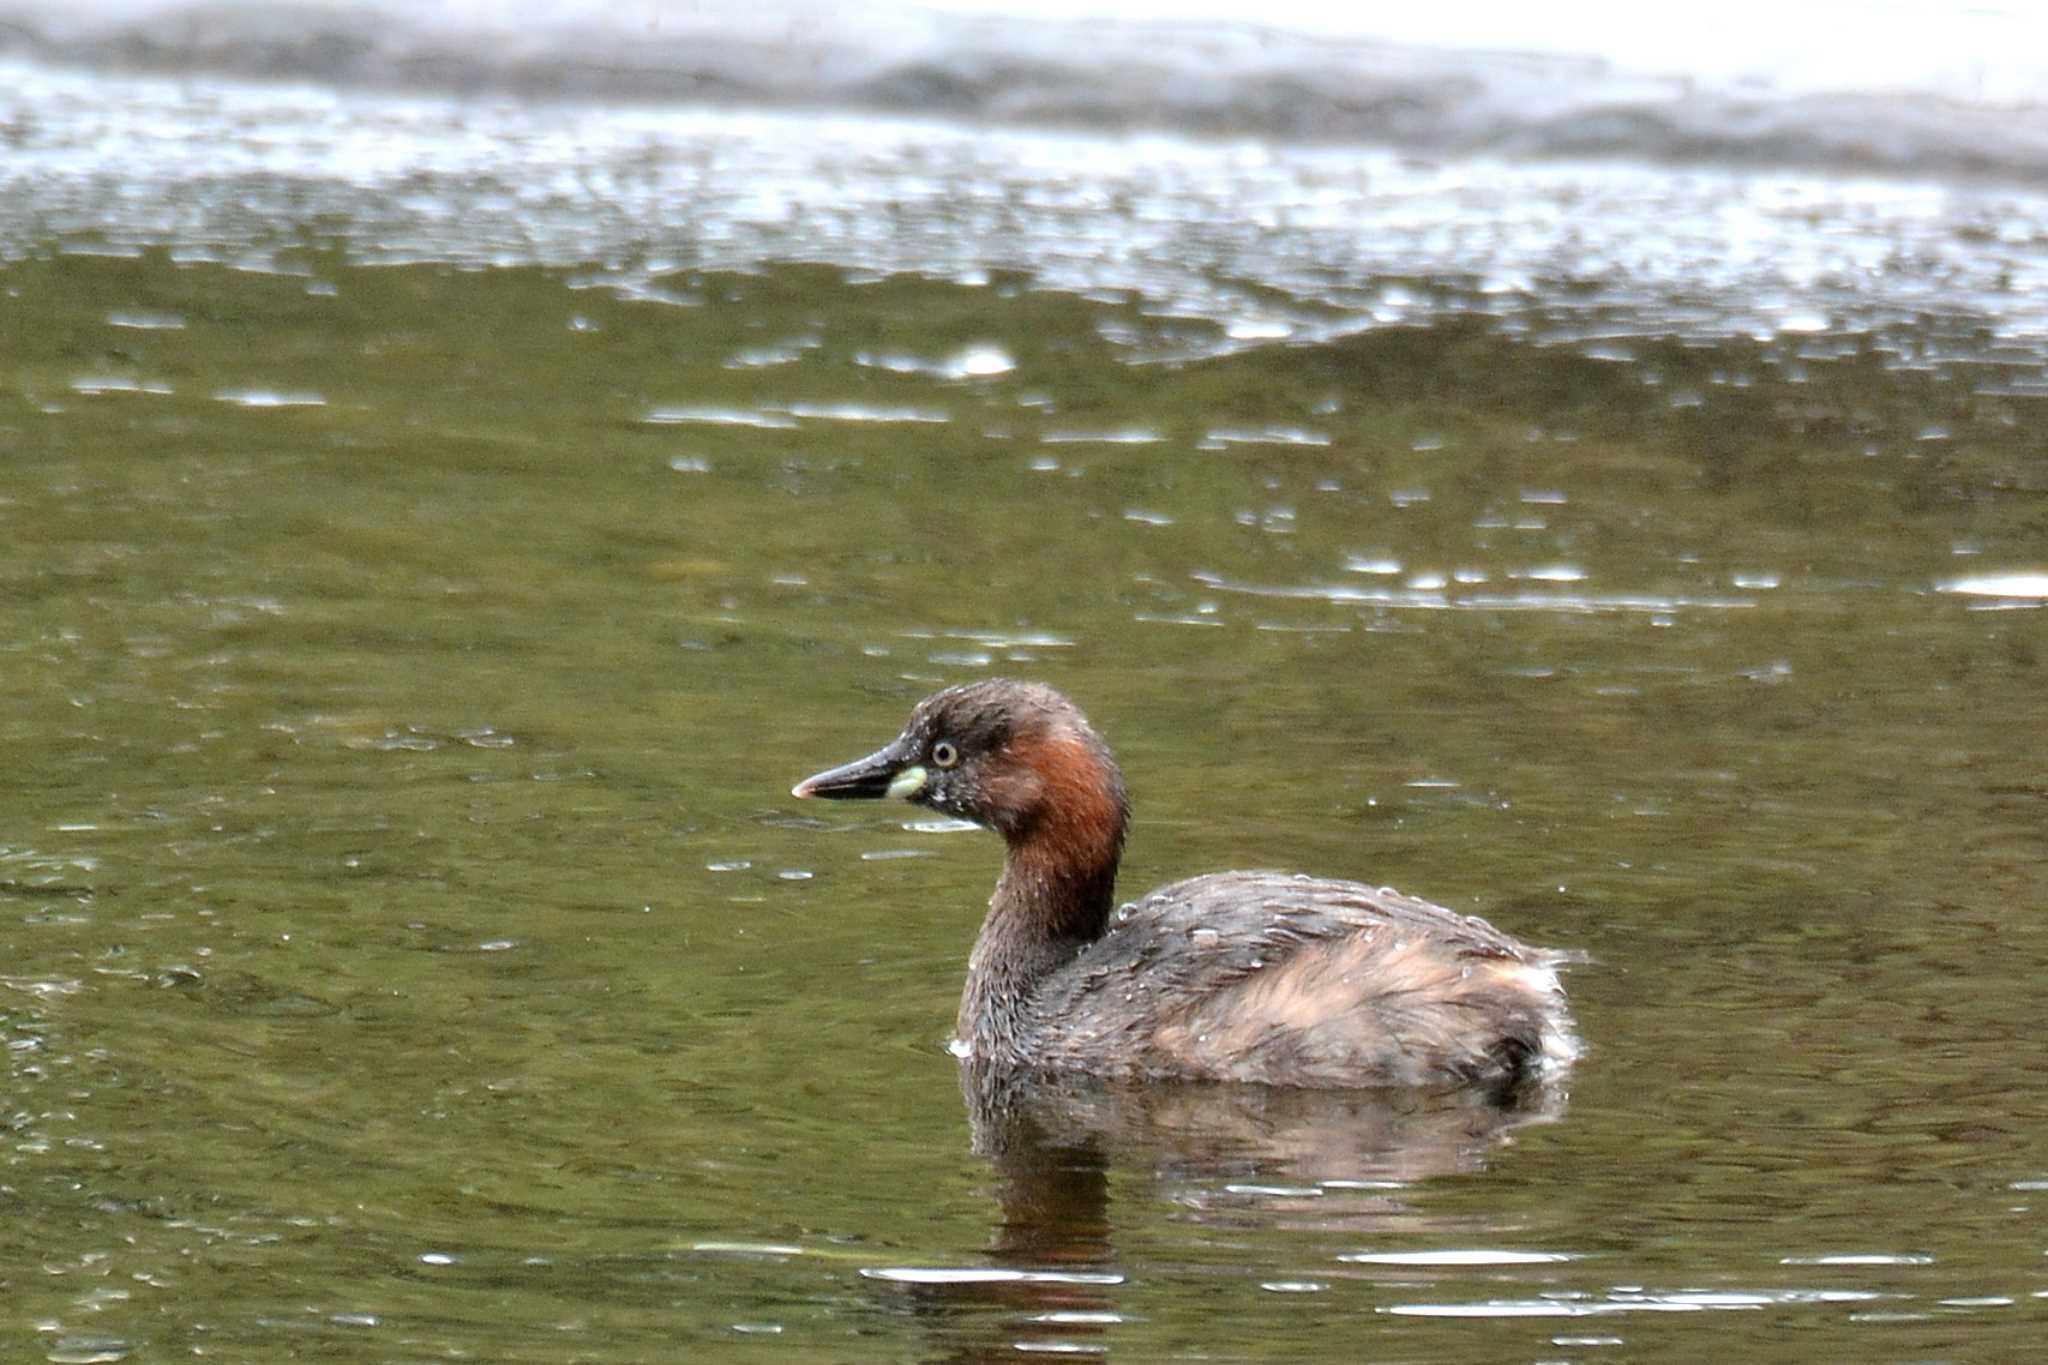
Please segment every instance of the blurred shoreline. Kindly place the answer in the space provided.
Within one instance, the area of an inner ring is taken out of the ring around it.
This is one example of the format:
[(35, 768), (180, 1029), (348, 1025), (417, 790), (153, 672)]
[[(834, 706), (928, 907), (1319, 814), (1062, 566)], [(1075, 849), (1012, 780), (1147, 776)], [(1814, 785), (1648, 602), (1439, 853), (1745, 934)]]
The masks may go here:
[(2047, 20), (1995, 3), (1945, 15), (1932, 3), (1873, 5), (1840, 0), (1783, 18), (1744, 0), (1696, 25), (1689, 47), (1646, 45), (1643, 32), (1601, 23), (1601, 5), (1567, 7), (1540, 28), (1480, 13), (1470, 31), (1498, 34), (1507, 46), (1484, 48), (1442, 41), (1457, 30), (1428, 16), (1315, 23), (1302, 6), (1179, 5), (1173, 18), (1145, 7), (1060, 5), (1028, 18), (970, 4), (612, 5), (556, 0), (494, 6), (458, 0), (414, 6), (106, 0), (74, 6), (0, 0), (0, 59), (57, 69), (298, 82), (429, 95), (489, 95), (795, 111), (836, 110), (933, 118), (993, 127), (1150, 132), (1308, 144), (1365, 145), (1432, 157), (1627, 159), (1671, 166), (1815, 171), (1948, 181), (2048, 186), (2048, 54)]
[[(168, 253), (258, 271), (301, 270), (304, 252), (340, 251), (359, 263), (569, 268), (587, 285), (666, 304), (691, 297), (678, 273), (822, 263), (860, 280), (900, 275), (1139, 302), (1162, 325), (1132, 334), (1130, 360), (1170, 361), (1473, 317), (1505, 335), (1623, 363), (1639, 338), (1758, 343), (1791, 369), (1872, 354), (1886, 367), (1958, 375), (1984, 397), (2048, 399), (2048, 140), (2035, 105), (2024, 119), (1925, 90), (1892, 100), (1730, 72), (1638, 119), (1587, 102), (1629, 84), (1606, 59), (1411, 48), (1200, 22), (1047, 19), (1034, 39), (1012, 18), (880, 7), (737, 18), (730, 4), (595, 11), (561, 0), (494, 11), (447, 2), (406, 18), (374, 8), (282, 4), (191, 7), (131, 1), (48, 22), (50, 51), (100, 65), (0, 54), (0, 255)], [(1308, 54), (1329, 65), (1372, 58), (1440, 99), (1387, 97), (1370, 137), (1259, 136), (1256, 92), (1302, 79)], [(645, 74), (710, 70), (770, 76), (803, 95), (773, 100), (734, 75), (708, 97), (653, 98)], [(1721, 141), (1672, 132), (1745, 81), (1765, 92)], [(956, 78), (1006, 36), (1016, 42), (978, 87)], [(1212, 76), (1175, 83), (1157, 75), (1206, 53)], [(651, 35), (633, 60), (606, 66), (637, 23)], [(139, 32), (182, 24), (179, 41), (152, 46)], [(870, 102), (849, 112), (828, 96), (857, 88)], [(1076, 105), (1084, 71), (1105, 94)], [(1939, 154), (1940, 132), (1976, 153)], [(1077, 34), (1121, 33), (1091, 48)]]

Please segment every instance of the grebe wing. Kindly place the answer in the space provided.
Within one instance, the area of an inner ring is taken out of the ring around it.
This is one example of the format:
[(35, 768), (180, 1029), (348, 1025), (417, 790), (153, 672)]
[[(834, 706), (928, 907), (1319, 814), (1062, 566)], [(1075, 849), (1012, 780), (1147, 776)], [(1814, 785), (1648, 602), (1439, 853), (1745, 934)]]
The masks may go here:
[(1043, 1054), (1056, 1065), (1123, 1072), (1333, 1087), (1515, 1079), (1543, 1060), (1564, 1062), (1577, 1053), (1555, 968), (1560, 956), (1523, 945), (1486, 922), (1411, 896), (1358, 883), (1261, 872), (1202, 876), (1165, 887), (1116, 911), (1109, 933), (1047, 982), (1034, 1010)]

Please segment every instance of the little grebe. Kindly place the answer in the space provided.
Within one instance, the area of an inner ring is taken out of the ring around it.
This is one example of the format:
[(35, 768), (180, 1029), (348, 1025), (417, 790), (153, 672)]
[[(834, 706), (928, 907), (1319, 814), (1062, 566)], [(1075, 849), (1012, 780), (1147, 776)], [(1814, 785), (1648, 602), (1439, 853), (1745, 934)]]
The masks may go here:
[(872, 755), (807, 778), (792, 789), (796, 797), (901, 798), (994, 830), (1007, 840), (1007, 857), (972, 955), (956, 1025), (960, 1054), (992, 1067), (1086, 1072), (1111, 1077), (1176, 1077), (1326, 1087), (1440, 1084), (1514, 1085), (1576, 1055), (1577, 1046), (1555, 969), (1564, 956), (1524, 945), (1481, 920), (1382, 887), (1269, 872), (1225, 872), (1179, 881), (1113, 911), (1112, 892), (1128, 819), (1123, 780), (1105, 743), (1066, 697), (1042, 684), (993, 679), (947, 688), (918, 703), (900, 737)]

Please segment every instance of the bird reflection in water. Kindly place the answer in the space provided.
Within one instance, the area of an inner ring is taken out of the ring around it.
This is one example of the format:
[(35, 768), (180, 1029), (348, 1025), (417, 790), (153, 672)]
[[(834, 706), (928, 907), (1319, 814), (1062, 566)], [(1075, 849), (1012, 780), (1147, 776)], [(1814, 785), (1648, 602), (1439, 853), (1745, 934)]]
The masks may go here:
[(1369, 1242), (1418, 1232), (1476, 1234), (1468, 1218), (1430, 1213), (1413, 1202), (1413, 1187), (1433, 1179), (1477, 1172), (1523, 1127), (1561, 1117), (1568, 1094), (1555, 1079), (1487, 1092), (1466, 1087), (1317, 1090), (1225, 1084), (1108, 1081), (1081, 1075), (1034, 1076), (964, 1063), (960, 1075), (973, 1147), (994, 1169), (997, 1206), (985, 1266), (870, 1271), (872, 1277), (896, 1282), (916, 1313), (930, 1318), (946, 1360), (1014, 1360), (1022, 1338), (1065, 1353), (1106, 1349), (1109, 1330), (1123, 1320), (1120, 1291), (1126, 1280), (1114, 1235), (1110, 1171), (1148, 1171), (1182, 1218), (1239, 1230), (1295, 1227)]

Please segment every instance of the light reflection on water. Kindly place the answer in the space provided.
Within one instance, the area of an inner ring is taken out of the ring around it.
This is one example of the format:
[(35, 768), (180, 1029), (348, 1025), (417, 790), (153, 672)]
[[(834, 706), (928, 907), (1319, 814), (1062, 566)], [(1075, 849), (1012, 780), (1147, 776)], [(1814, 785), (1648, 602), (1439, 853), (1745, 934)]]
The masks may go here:
[(1983, 597), (2048, 599), (2048, 571), (1967, 576), (1948, 580), (1937, 586), (1944, 592)]
[[(92, 232), (66, 249), (131, 255), (147, 243), (265, 271), (304, 269), (277, 262), (276, 224), (346, 220), (359, 258), (385, 263), (613, 265), (581, 280), (626, 298), (702, 307), (706, 298), (676, 272), (793, 259), (830, 261), (878, 281), (902, 270), (997, 290), (1012, 271), (1039, 288), (1137, 302), (1102, 333), (1136, 362), (1229, 354), (1277, 345), (1331, 345), (1359, 331), (1481, 316), (1514, 336), (1631, 366), (1644, 339), (1677, 335), (1705, 345), (1747, 337), (1774, 349), (1764, 362), (1793, 370), (1866, 345), (1902, 371), (1969, 374), (1978, 394), (2025, 399), (2048, 397), (2038, 300), (2048, 279), (2048, 246), (2014, 226), (2042, 218), (2040, 197), (2028, 191), (1713, 171), (1507, 162), (1418, 161), (1381, 151), (970, 130), (883, 119), (433, 101), (249, 86), (225, 101), (192, 101), (175, 82), (91, 83), (23, 68), (16, 96), (34, 132), (0, 169), (11, 212), (0, 207), (0, 250), (17, 251), (48, 233)], [(946, 352), (862, 347), (858, 362), (892, 373), (968, 379), (1012, 373), (1017, 356), (987, 337)], [(740, 365), (789, 364), (790, 343), (764, 340), (729, 352)]]
[[(1543, 611), (1577, 614), (1619, 612), (1665, 615), (1682, 610), (1742, 610), (1756, 605), (1751, 599), (1699, 596), (1654, 596), (1613, 594), (1523, 592), (1511, 594), (1476, 592), (1447, 593), (1448, 581), (1443, 575), (1429, 574), (1411, 578), (1408, 589), (1382, 589), (1339, 584), (1280, 585), (1235, 583), (1207, 573), (1193, 576), (1206, 587), (1225, 592), (1250, 596), (1324, 601), (1336, 605), (1353, 605), (1424, 610)], [(1509, 571), (1508, 576), (1569, 582), (1584, 575), (1574, 569), (1561, 579), (1557, 570)]]
[(1766, 1293), (1735, 1291), (1681, 1291), (1658, 1293), (1619, 1291), (1603, 1301), (1572, 1297), (1525, 1300), (1494, 1300), (1478, 1303), (1425, 1303), (1389, 1305), (1382, 1310), (1390, 1314), (1434, 1318), (1496, 1318), (1601, 1316), (1620, 1313), (1674, 1313), (1757, 1310), (1785, 1305), (1858, 1303), (1886, 1297), (1875, 1293), (1850, 1290), (1791, 1290)]
[[(507, 164), (531, 111), (481, 108), (453, 135), (445, 107), (259, 92), (119, 132), (106, 156), (147, 152), (117, 203), (59, 115), (0, 211), (20, 340), (5, 408), (7, 830), (0, 853), (5, 1190), (30, 1313), (58, 1348), (496, 1354), (542, 1328), (602, 1356), (655, 1356), (764, 1336), (795, 1352), (892, 1359), (1007, 1343), (1273, 1355), (1299, 1346), (1447, 1361), (1558, 1338), (1458, 1335), (1455, 1319), (1607, 1315), (1642, 1352), (1937, 1354), (1914, 1324), (1945, 1316), (1992, 1335), (2038, 1287), (2038, 995), (2040, 610), (2038, 242), (1965, 228), (2034, 201), (1820, 181), (1394, 164), (1375, 155), (1008, 136), (853, 121), (554, 111), (570, 132)], [(1590, 955), (1569, 982), (1592, 1049), (1563, 1097), (1535, 1116), (1176, 1092), (1056, 1095), (1013, 1132), (962, 1101), (943, 1041), (997, 852), (990, 836), (899, 809), (797, 814), (788, 782), (889, 735), (922, 690), (1001, 668), (1070, 689), (1120, 746), (1138, 803), (1127, 889), (1219, 865), (1286, 865), (1401, 884)], [(308, 143), (239, 144), (196, 174), (219, 120), (282, 110), (360, 135), (347, 157), (286, 193), (263, 177), (308, 171)], [(1800, 1314), (1792, 1346), (1729, 1324)], [(850, 188), (809, 217), (826, 165)]]

